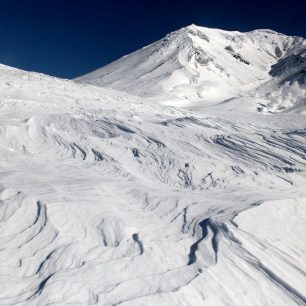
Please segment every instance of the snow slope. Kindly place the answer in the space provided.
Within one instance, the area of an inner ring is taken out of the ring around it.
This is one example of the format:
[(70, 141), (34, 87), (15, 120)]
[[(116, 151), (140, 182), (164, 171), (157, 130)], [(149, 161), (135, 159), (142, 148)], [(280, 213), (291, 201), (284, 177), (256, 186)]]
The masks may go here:
[(303, 238), (306, 226), (306, 189), (306, 122), (304, 115), (291, 113), (268, 116), (258, 113), (251, 113), (208, 110), (205, 115), (185, 109), (169, 106), (108, 88), (101, 88), (0, 66), (0, 305), (306, 305), (305, 274), (305, 257), (306, 247)]
[(164, 38), (144, 48), (122, 58), (102, 68), (76, 79), (78, 82), (110, 87), (121, 90), (144, 97), (154, 97), (168, 105), (185, 106), (212, 106), (221, 103), (219, 107), (224, 108), (224, 103), (230, 102), (228, 108), (235, 109), (245, 109), (251, 111), (278, 112), (291, 109), (297, 112), (305, 112), (306, 48), (306, 40), (300, 37), (291, 37), (269, 30), (257, 30), (245, 33), (226, 31), (195, 26), (191, 25), (169, 34)]

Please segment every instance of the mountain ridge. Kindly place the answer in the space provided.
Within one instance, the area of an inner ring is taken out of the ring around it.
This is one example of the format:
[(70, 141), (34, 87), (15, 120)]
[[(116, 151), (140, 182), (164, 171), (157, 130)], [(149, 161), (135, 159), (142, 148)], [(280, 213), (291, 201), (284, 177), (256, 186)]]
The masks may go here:
[[(296, 36), (288, 36), (271, 30), (261, 29), (242, 33), (237, 31), (228, 31), (216, 29), (212, 29), (191, 25), (169, 34), (160, 40), (121, 58), (114, 62), (83, 76), (74, 79), (78, 82), (87, 83), (98, 86), (107, 86), (147, 98), (157, 97), (165, 103), (176, 105), (185, 105), (189, 106), (195, 102), (202, 105), (213, 105), (234, 98), (244, 92), (247, 97), (249, 92), (269, 82), (271, 86), (267, 91), (279, 90), (281, 82), (291, 81), (290, 73), (282, 80), (284, 75), (292, 70), (292, 74), (298, 74), (306, 68), (305, 60), (306, 48), (306, 42), (304, 38)], [(301, 76), (291, 76), (301, 85), (305, 85), (306, 75), (301, 72)], [(281, 73), (279, 67), (285, 67), (285, 73)], [(274, 78), (278, 82), (270, 83)], [(256, 110), (256, 102), (252, 107)]]

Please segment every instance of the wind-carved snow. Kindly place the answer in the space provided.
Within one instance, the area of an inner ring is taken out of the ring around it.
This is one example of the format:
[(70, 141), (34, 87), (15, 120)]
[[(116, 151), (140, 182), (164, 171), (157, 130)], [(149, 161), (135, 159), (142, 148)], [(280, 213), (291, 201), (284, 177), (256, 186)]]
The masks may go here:
[[(81, 84), (0, 66), (0, 260), (0, 304), (5, 305), (224, 305), (305, 305), (305, 217), (306, 122), (304, 115), (296, 113), (284, 113), (266, 116), (260, 112), (228, 111), (227, 107), (192, 111), (185, 108), (166, 106), (158, 99), (147, 99), (110, 89)], [(249, 66), (244, 60), (252, 62), (247, 55), (233, 48), (225, 51), (229, 56), (243, 65)], [(214, 39), (200, 31), (197, 38), (210, 42)], [(259, 31), (260, 35), (275, 35), (279, 34)], [(243, 39), (237, 34), (237, 44), (243, 44)], [(275, 56), (281, 57), (283, 51), (277, 49)], [(266, 97), (273, 104), (273, 98)]]

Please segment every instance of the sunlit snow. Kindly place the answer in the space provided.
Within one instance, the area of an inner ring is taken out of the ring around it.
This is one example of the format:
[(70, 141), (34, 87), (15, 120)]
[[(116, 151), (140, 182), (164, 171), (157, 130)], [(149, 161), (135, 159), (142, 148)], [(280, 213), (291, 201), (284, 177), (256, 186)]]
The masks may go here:
[[(305, 40), (262, 30), (244, 34), (191, 26), (171, 34), (164, 39), (75, 82), (23, 71), (1, 65), (0, 70), (0, 305), (271, 305), (306, 305), (306, 244), (304, 239), (306, 227), (306, 157), (305, 80), (298, 74), (305, 66)], [(297, 54), (298, 62), (292, 60), (291, 54)]]

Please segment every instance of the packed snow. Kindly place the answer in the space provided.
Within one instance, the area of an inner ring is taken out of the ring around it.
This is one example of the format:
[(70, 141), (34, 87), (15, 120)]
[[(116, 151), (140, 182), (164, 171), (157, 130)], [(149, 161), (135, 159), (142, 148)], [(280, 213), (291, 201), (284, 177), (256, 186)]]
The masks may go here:
[[(298, 72), (306, 64), (302, 54), (298, 64), (293, 59), (289, 68), (287, 58), (304, 50), (305, 42), (302, 38), (289, 37), (267, 30), (260, 30), (244, 34), (192, 26), (171, 34), (164, 39), (75, 82), (23, 71), (0, 64), (0, 305), (259, 305), (306, 305), (306, 244), (304, 239), (306, 227), (306, 152), (305, 83)], [(198, 70), (199, 78), (193, 83), (187, 83), (195, 75), (192, 66), (199, 67), (199, 61), (204, 63)], [(188, 48), (205, 43), (210, 46), (197, 51)], [(264, 102), (259, 112), (259, 100)], [(187, 49), (192, 53), (177, 52)]]

